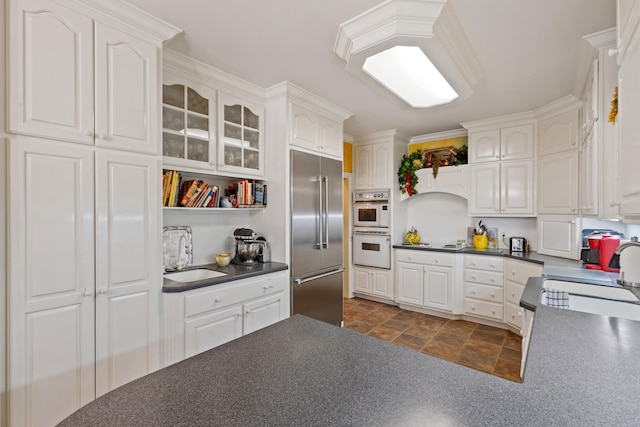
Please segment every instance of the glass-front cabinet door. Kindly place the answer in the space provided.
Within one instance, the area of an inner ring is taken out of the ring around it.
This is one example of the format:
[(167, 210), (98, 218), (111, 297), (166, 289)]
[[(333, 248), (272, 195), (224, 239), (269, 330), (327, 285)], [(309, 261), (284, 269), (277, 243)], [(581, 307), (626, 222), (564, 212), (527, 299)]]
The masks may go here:
[(235, 172), (247, 175), (255, 175), (260, 176), (264, 175), (263, 156), (263, 151), (264, 108), (241, 99), (219, 92), (218, 99), (218, 127), (219, 131), (218, 158), (218, 167), (219, 171)]
[(195, 88), (184, 80), (180, 83), (173, 83), (165, 77), (165, 84), (163, 84), (163, 135), (162, 139), (163, 155), (163, 164), (181, 167), (189, 167), (210, 170), (215, 168), (215, 123), (212, 109), (215, 108), (215, 93), (212, 89), (210, 93), (205, 89)]

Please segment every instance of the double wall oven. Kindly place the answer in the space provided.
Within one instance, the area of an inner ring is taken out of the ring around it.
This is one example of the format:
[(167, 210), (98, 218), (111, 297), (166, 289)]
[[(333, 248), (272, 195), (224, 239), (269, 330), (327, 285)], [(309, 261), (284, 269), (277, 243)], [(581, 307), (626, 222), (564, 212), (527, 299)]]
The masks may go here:
[(389, 269), (391, 265), (391, 242), (389, 226), (390, 211), (389, 202), (390, 189), (378, 190), (355, 191), (353, 201), (354, 205), (353, 252), (353, 261), (355, 265)]

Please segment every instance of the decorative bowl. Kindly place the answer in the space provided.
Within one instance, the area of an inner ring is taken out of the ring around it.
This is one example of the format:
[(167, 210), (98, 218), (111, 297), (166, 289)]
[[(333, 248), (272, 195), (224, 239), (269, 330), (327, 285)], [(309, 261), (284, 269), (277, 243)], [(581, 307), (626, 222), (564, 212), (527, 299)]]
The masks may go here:
[(231, 257), (229, 253), (221, 253), (215, 255), (215, 260), (218, 265), (222, 267), (227, 266), (230, 262)]

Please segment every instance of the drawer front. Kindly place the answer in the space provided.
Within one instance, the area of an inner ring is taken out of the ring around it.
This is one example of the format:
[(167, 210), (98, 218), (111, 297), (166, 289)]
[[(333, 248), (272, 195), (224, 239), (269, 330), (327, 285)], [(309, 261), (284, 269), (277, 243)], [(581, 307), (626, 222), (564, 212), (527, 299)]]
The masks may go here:
[(543, 267), (542, 265), (532, 263), (524, 261), (511, 260), (507, 260), (505, 266), (505, 274), (507, 279), (525, 285), (529, 277), (537, 277), (542, 275)]
[(485, 271), (481, 270), (465, 269), (464, 273), (466, 282), (471, 282), (503, 287), (503, 274), (501, 273)]
[(450, 267), (454, 265), (455, 259), (455, 255), (436, 251), (399, 250), (398, 250), (396, 254), (397, 261), (432, 265), (436, 265)]
[(187, 317), (235, 304), (241, 303), (261, 296), (271, 294), (282, 291), (288, 291), (288, 282), (287, 278), (281, 275), (267, 275), (239, 281), (233, 283), (215, 286), (211, 289), (191, 292), (185, 298), (185, 316)]
[(505, 286), (505, 300), (510, 302), (516, 305), (519, 305), (520, 301), (524, 288), (524, 286), (506, 279)]
[(493, 286), (488, 286), (480, 284), (467, 282), (465, 285), (466, 290), (465, 292), (465, 296), (472, 298), (484, 300), (497, 303), (502, 304), (504, 296), (503, 295), (503, 289)]
[(499, 272), (502, 273), (504, 268), (504, 262), (503, 258), (491, 256), (465, 255), (465, 267), (468, 268), (476, 269)]
[(494, 303), (467, 298), (465, 298), (464, 306), (465, 308), (465, 313), (470, 315), (481, 316), (501, 321), (503, 320), (503, 305)]
[(516, 305), (510, 303), (506, 303), (504, 309), (505, 322), (517, 328), (521, 335), (522, 335), (521, 329), (524, 322), (524, 309)]

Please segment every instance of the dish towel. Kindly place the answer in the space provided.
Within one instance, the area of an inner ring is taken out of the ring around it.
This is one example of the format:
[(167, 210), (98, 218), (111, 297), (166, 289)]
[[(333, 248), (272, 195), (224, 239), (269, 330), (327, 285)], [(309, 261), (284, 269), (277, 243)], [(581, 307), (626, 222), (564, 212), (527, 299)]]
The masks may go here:
[(552, 307), (569, 309), (569, 296), (568, 292), (550, 289), (546, 289), (545, 295), (546, 301), (546, 305)]

